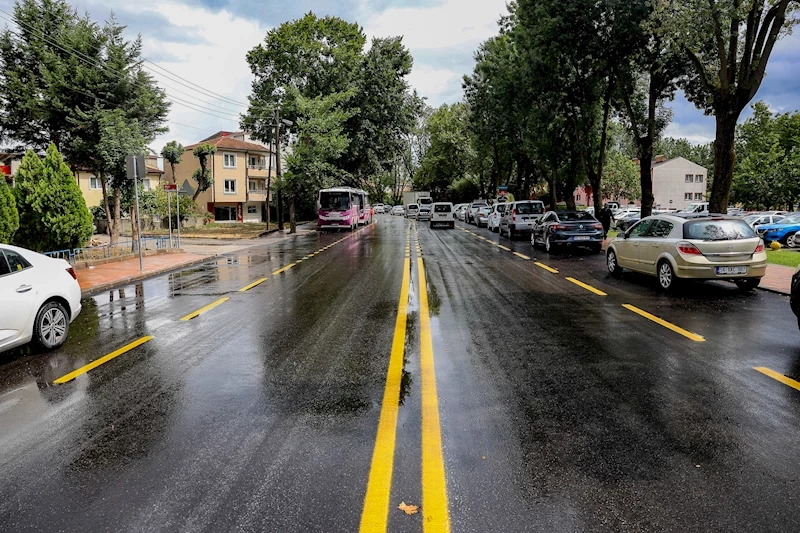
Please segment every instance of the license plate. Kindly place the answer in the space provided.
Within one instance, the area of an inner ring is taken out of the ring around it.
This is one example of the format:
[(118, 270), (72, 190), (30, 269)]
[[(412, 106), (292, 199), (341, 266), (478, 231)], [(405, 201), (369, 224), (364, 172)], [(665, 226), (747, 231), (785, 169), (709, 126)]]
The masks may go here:
[(589, 240), (590, 238), (590, 236), (574, 236), (574, 240), (581, 241)]
[(747, 266), (736, 266), (734, 267), (716, 267), (716, 275), (738, 275), (747, 273)]

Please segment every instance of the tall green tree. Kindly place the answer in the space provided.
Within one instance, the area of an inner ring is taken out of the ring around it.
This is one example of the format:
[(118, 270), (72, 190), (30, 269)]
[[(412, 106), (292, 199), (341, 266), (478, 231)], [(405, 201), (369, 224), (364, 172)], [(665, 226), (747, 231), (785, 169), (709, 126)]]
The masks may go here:
[(176, 177), (175, 166), (181, 163), (183, 155), (185, 151), (184, 146), (174, 140), (169, 142), (162, 148), (161, 153), (162, 157), (170, 164), (173, 183), (176, 183)]
[(48, 148), (44, 160), (37, 163), (38, 157), (33, 151), (28, 151), (22, 162), (18, 175), (18, 208), (22, 215), (21, 220), (25, 225), (16, 235), (15, 242), (25, 247), (40, 251), (57, 250), (84, 246), (91, 236), (93, 231), (92, 218), (72, 173), (63, 160), (55, 145), (51, 144)]
[(626, 200), (637, 200), (641, 198), (641, 185), (639, 172), (639, 168), (633, 163), (631, 159), (622, 153), (617, 151), (610, 151), (607, 157), (607, 163), (604, 167), (603, 187), (600, 196), (601, 198), (607, 198), (619, 201)]
[(675, 41), (685, 52), (692, 66), (690, 74), (682, 85), (687, 98), (706, 113), (714, 116), (716, 121), (714, 173), (709, 209), (713, 212), (726, 212), (733, 179), (736, 157), (735, 148), (736, 126), (742, 111), (756, 95), (765, 74), (767, 65), (777, 40), (788, 33), (798, 21), (796, 17), (800, 4), (795, 0), (686, 0), (679, 2), (658, 2), (658, 16)]
[(192, 178), (198, 185), (192, 200), (195, 202), (199, 194), (209, 189), (213, 183), (213, 177), (209, 168), (208, 161), (209, 156), (213, 156), (217, 149), (213, 144), (208, 143), (204, 143), (194, 148), (193, 155), (199, 160), (200, 168), (194, 172)]
[(5, 243), (10, 243), (19, 226), (19, 217), (15, 197), (4, 178), (0, 180), (0, 242)]

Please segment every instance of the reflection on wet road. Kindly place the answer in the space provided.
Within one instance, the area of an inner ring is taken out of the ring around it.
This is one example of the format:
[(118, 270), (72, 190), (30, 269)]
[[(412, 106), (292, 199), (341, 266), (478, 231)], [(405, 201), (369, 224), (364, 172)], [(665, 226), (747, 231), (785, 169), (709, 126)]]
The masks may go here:
[[(744, 293), (722, 281), (688, 285), (675, 295), (659, 294), (651, 278), (629, 274), (618, 280), (608, 276), (602, 256), (580, 253), (548, 256), (524, 240), (512, 241), (473, 226), (439, 229), (385, 215), (356, 233), (312, 234), (249, 248), (198, 266), (86, 299), (65, 346), (51, 353), (32, 353), (27, 346), (0, 356), (0, 531), (482, 531), (796, 530), (800, 513), (793, 504), (800, 448), (794, 425), (800, 423), (800, 336), (786, 297), (759, 291)], [(402, 502), (419, 508), (411, 515), (397, 509)]]

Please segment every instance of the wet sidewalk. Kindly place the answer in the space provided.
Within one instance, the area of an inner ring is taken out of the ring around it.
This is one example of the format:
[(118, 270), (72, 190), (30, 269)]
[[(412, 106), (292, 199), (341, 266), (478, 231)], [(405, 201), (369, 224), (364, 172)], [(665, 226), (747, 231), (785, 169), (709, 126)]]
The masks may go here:
[(768, 264), (766, 274), (761, 280), (760, 288), (775, 292), (786, 294), (790, 294), (791, 284), (791, 279), (796, 269), (791, 267), (780, 265)]
[(82, 291), (82, 296), (86, 297), (115, 287), (185, 267), (204, 262), (214, 257), (216, 254), (203, 254), (180, 252), (178, 253), (160, 254), (143, 258), (143, 270), (139, 270), (139, 259), (136, 257), (122, 261), (76, 270), (78, 281)]

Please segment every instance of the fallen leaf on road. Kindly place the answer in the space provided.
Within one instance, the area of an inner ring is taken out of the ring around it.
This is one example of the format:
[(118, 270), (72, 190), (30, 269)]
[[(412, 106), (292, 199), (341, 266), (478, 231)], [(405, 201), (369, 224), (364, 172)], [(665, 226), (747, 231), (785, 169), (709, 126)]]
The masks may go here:
[(417, 513), (419, 508), (418, 506), (414, 505), (408, 505), (404, 502), (400, 502), (402, 503), (397, 508), (403, 511), (408, 515), (412, 515)]

